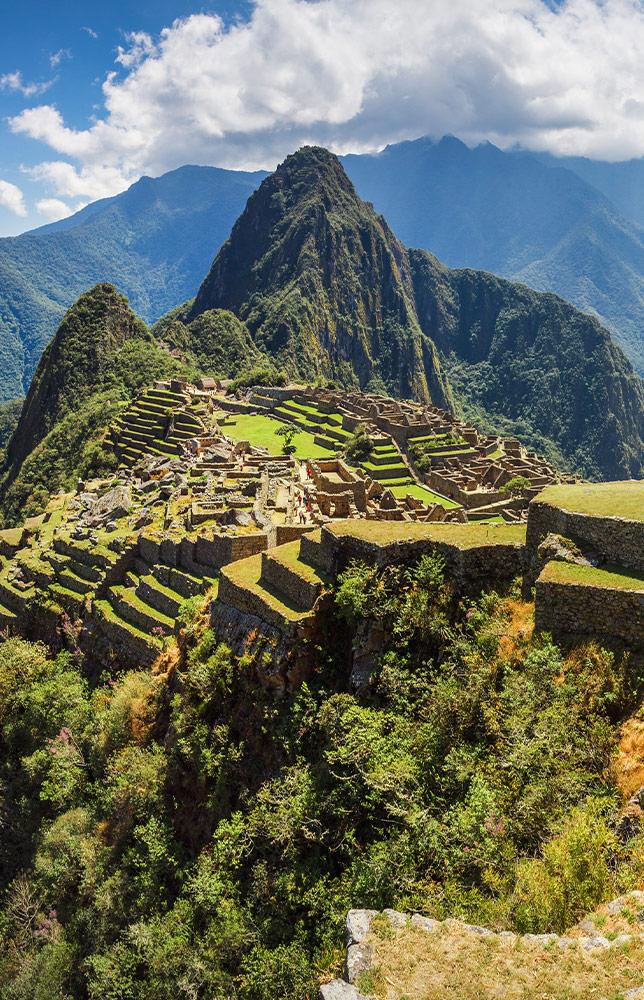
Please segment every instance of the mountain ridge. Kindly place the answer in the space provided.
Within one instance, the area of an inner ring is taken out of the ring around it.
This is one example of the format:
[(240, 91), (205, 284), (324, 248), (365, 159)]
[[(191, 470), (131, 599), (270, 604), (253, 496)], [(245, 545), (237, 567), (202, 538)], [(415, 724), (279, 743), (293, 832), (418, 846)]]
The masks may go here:
[(528, 435), (555, 445), (567, 462), (591, 475), (611, 478), (642, 473), (644, 385), (600, 323), (551, 293), (541, 293), (480, 270), (449, 268), (425, 250), (407, 250), (373, 208), (358, 198), (337, 157), (318, 147), (307, 147), (290, 156), (252, 195), (186, 314), (187, 324), (211, 308), (230, 310), (246, 324), (254, 341), (292, 376), (310, 378), (325, 371), (351, 385), (342, 363), (348, 359), (361, 387), (369, 386), (373, 377), (381, 380), (386, 392), (451, 405), (452, 396), (444, 370), (455, 372), (461, 400), (492, 421), (499, 418), (522, 425)]
[[(375, 156), (347, 156), (342, 161), (362, 197), (375, 203), (403, 243), (430, 250), (452, 267), (478, 267), (561, 295), (582, 309), (598, 314), (643, 373), (644, 367), (644, 279), (642, 230), (621, 216), (606, 194), (608, 181), (593, 188), (578, 164), (523, 151), (503, 152), (490, 144), (471, 150), (453, 136), (436, 142), (427, 138), (394, 144)], [(76, 298), (94, 284), (107, 280), (115, 283), (146, 322), (152, 322), (194, 295), (214, 256), (266, 172), (248, 173), (187, 165), (158, 178), (143, 178), (124, 193), (89, 205), (75, 215), (19, 236), (0, 239), (0, 400), (24, 395), (43, 348)], [(138, 216), (127, 206), (140, 197), (160, 206), (156, 212), (142, 207)], [(633, 161), (634, 185), (639, 184), (639, 161)], [(474, 165), (480, 161), (489, 163), (479, 178)], [(375, 166), (385, 177), (370, 178)], [(619, 165), (603, 165), (618, 172)], [(422, 209), (432, 191), (431, 204)], [(187, 250), (177, 257), (177, 246)]]

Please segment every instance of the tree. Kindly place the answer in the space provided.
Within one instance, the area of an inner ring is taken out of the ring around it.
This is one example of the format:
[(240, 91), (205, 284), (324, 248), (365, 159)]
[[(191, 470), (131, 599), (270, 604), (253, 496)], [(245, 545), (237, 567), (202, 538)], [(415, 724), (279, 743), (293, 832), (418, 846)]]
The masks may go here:
[(294, 453), (296, 449), (295, 445), (292, 443), (296, 433), (297, 433), (297, 428), (291, 424), (285, 424), (277, 430), (276, 434), (284, 439), (282, 450), (283, 454), (290, 455)]
[(519, 496), (532, 487), (531, 480), (524, 476), (515, 476), (508, 481), (500, 490), (501, 493), (513, 496)]
[(350, 463), (357, 465), (367, 460), (373, 451), (374, 444), (364, 425), (359, 424), (355, 429), (353, 434), (346, 445), (346, 456)]

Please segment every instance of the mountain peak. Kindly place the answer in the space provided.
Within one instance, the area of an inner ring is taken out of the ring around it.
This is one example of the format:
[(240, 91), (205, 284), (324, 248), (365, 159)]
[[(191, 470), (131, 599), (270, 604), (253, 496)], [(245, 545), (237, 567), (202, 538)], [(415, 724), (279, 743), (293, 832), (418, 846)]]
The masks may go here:
[(133, 338), (150, 338), (146, 326), (132, 311), (126, 298), (111, 284), (100, 283), (81, 296), (65, 315), (56, 333), (42, 355), (28, 393), (18, 425), (8, 447), (7, 464), (15, 473), (24, 459), (64, 413), (73, 411), (90, 391), (102, 383), (115, 352), (127, 341)]
[(404, 397), (413, 396), (447, 406), (450, 398), (431, 344), (424, 339), (414, 311), (406, 252), (379, 215), (357, 195), (338, 158), (322, 147), (306, 146), (288, 157), (251, 197), (198, 292), (189, 319), (212, 309), (228, 309), (245, 322), (259, 347), (274, 355), (293, 377), (310, 377), (312, 372), (365, 385), (375, 385)]

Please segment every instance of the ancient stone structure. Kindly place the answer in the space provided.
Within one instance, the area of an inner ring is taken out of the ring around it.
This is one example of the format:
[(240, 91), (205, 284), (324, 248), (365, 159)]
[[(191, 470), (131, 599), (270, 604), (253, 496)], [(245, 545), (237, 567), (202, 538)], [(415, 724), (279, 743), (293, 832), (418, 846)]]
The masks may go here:
[[(573, 949), (588, 953), (599, 950), (623, 949), (636, 939), (642, 941), (643, 933), (614, 933), (610, 938), (601, 935), (590, 920), (586, 931), (584, 922), (564, 936), (552, 933), (519, 935), (509, 931), (496, 932), (483, 926), (468, 924), (455, 919), (435, 920), (417, 913), (409, 914), (390, 909), (381, 912), (365, 909), (353, 909), (347, 915), (345, 929), (346, 950), (344, 976), (322, 985), (319, 994), (320, 1000), (369, 1000), (369, 997), (359, 991), (357, 984), (374, 969), (374, 950), (370, 934), (375, 920), (383, 922), (391, 928), (390, 933), (399, 934), (409, 927), (426, 934), (470, 934), (474, 937), (487, 937), (495, 940), (499, 946), (514, 950), (533, 949), (566, 950)], [(637, 889), (614, 900), (605, 907), (608, 915), (620, 913), (626, 907), (639, 909), (644, 914), (644, 893)], [(644, 986), (637, 986), (619, 995), (632, 1000), (644, 998)]]

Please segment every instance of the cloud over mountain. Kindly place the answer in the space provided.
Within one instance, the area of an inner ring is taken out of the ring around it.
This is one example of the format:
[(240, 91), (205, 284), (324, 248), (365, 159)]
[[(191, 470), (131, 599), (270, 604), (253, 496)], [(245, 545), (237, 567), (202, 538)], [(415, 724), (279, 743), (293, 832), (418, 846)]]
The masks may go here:
[(117, 52), (116, 67), (103, 82), (104, 108), (85, 129), (70, 128), (55, 105), (36, 105), (11, 118), (11, 129), (43, 142), (64, 159), (42, 163), (38, 174), (62, 197), (99, 197), (113, 193), (144, 173), (158, 174), (188, 161), (243, 168), (271, 167), (287, 152), (304, 142), (320, 142), (338, 151), (374, 150), (390, 142), (422, 134), (456, 133), (472, 144), (487, 138), (504, 148), (519, 142), (523, 147), (612, 159), (644, 155), (644, 60), (644, 4), (636, 0), (433, 0), (257, 0), (250, 19), (228, 25), (215, 14), (197, 14), (174, 22), (156, 38), (136, 31)]

